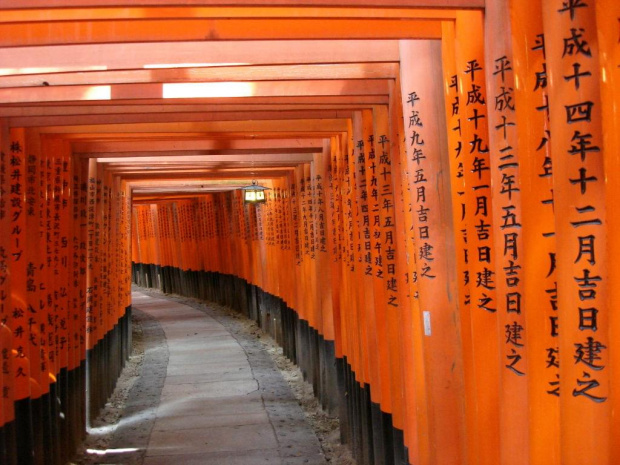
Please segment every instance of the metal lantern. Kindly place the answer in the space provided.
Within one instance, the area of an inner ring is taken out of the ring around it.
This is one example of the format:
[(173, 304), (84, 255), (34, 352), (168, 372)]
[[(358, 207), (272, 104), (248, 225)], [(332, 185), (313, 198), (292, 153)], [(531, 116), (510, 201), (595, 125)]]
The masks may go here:
[(242, 187), (244, 195), (244, 202), (256, 204), (257, 203), (265, 203), (266, 199), (265, 192), (268, 188), (258, 185), (256, 180), (253, 180), (251, 186)]

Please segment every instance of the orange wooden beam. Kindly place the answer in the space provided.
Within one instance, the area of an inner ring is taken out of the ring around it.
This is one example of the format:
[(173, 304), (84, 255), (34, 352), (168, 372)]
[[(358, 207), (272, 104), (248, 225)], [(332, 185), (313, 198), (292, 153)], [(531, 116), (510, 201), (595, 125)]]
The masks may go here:
[(145, 19), (139, 21), (122, 19), (94, 21), (33, 23), (16, 23), (0, 24), (0, 46), (8, 47), (95, 43), (152, 42), (206, 40), (214, 41), (249, 40), (349, 39), (441, 39), (441, 21), (412, 19), (287, 19), (243, 18), (241, 19), (205, 19), (163, 20)]
[(255, 82), (249, 81), (237, 82), (125, 84), (93, 86), (62, 86), (58, 87), (46, 86), (27, 88), (10, 88), (0, 89), (0, 103), (20, 103), (72, 101), (76, 100), (89, 101), (105, 101), (127, 99), (210, 98), (235, 97), (307, 96), (312, 95), (334, 96), (351, 95), (387, 95), (387, 83), (383, 80), (333, 80), (281, 81)]
[(212, 42), (201, 39), (197, 41), (173, 42), (160, 42), (155, 46), (151, 43), (126, 43), (120, 48), (115, 44), (77, 44), (64, 46), (52, 45), (44, 45), (36, 47), (20, 47), (0, 48), (0, 75), (80, 71), (150, 68), (157, 66), (196, 66), (197, 64), (210, 66), (263, 64), (267, 65), (286, 64), (398, 62), (398, 41), (390, 40), (301, 40), (287, 41), (265, 40)]
[(344, 64), (326, 64), (259, 66), (212, 66), (180, 67), (157, 69), (143, 69), (90, 71), (9, 75), (0, 77), (0, 88), (29, 87), (41, 86), (44, 82), (51, 86), (154, 83), (177, 82), (212, 82), (227, 81), (231, 82), (246, 81), (356, 79), (379, 79), (394, 78), (398, 72), (398, 63), (346, 63)]

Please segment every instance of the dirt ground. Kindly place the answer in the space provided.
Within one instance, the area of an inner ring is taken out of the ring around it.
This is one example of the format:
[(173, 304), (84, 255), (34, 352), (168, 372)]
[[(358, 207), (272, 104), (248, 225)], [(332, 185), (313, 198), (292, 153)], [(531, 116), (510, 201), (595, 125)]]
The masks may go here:
[[(304, 381), (300, 369), (284, 356), (282, 348), (277, 345), (274, 340), (260, 329), (256, 323), (241, 316), (229, 308), (214, 304), (205, 304), (194, 299), (174, 296), (174, 300), (195, 307), (208, 305), (210, 309), (215, 311), (219, 317), (228, 317), (237, 320), (245, 333), (258, 339), (266, 352), (270, 355), (293, 392), (316, 434), (327, 462), (336, 465), (356, 465), (349, 448), (340, 443), (339, 419), (331, 417), (323, 411), (313, 393), (312, 386)], [(140, 375), (142, 362), (144, 358), (144, 347), (140, 325), (133, 323), (133, 352), (117, 383), (116, 389), (90, 430), (84, 442), (71, 463), (75, 465), (86, 465), (107, 463), (104, 452), (112, 441), (114, 432), (122, 415), (127, 397), (133, 385)], [(170, 298), (162, 294), (150, 290), (144, 293)], [(143, 288), (138, 291), (144, 292)]]

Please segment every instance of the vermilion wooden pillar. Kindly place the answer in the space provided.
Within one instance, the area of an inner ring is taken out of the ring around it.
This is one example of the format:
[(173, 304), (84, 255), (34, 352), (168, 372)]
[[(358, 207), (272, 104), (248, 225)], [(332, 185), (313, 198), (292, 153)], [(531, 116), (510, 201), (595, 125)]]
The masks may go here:
[[(0, 377), (0, 386), (5, 394), (0, 402), (0, 424), (5, 430), (5, 440), (7, 445), (6, 460), (11, 462), (16, 439), (9, 434), (8, 429), (15, 419), (14, 404), (15, 395), (14, 384), (14, 375), (12, 351), (12, 332), (11, 327), (8, 323), (10, 319), (10, 310), (12, 306), (11, 291), (11, 279), (10, 266), (12, 259), (10, 251), (11, 247), (10, 235), (0, 234), (0, 314), (0, 348), (1, 352), (0, 361), (2, 371)], [(8, 124), (5, 119), (0, 119), (0, 228), (4, 231), (8, 231), (11, 223), (10, 182), (9, 172), (10, 166), (10, 136)]]
[(620, 463), (620, 416), (617, 412), (620, 407), (620, 377), (617, 372), (620, 367), (620, 347), (612, 342), (620, 340), (620, 314), (617, 310), (620, 304), (620, 243), (617, 239), (620, 232), (620, 215), (615, 207), (620, 199), (620, 126), (620, 50), (618, 34), (618, 18), (620, 18), (620, 3), (610, 0), (596, 1), (596, 14), (597, 34), (601, 72), (599, 77), (601, 88), (603, 146), (605, 169), (605, 203), (608, 210), (607, 220), (608, 254), (607, 267), (610, 286), (608, 287), (609, 337), (610, 344), (609, 363), (613, 374), (610, 378), (610, 406), (611, 414), (609, 434), (610, 438), (610, 463)]
[(422, 324), (419, 318), (420, 312), (416, 265), (417, 250), (412, 232), (414, 229), (413, 218), (416, 213), (413, 209), (411, 198), (412, 193), (409, 185), (406, 181), (408, 158), (406, 147), (406, 131), (403, 125), (403, 111), (400, 79), (398, 77), (390, 86), (389, 104), (390, 142), (392, 153), (392, 171), (397, 219), (396, 237), (403, 251), (398, 258), (400, 273), (404, 280), (399, 289), (401, 299), (405, 304), (399, 314), (401, 325), (401, 342), (403, 354), (403, 388), (405, 416), (404, 440), (410, 463), (418, 462), (422, 456), (428, 456), (428, 420), (428, 410), (425, 401), (425, 377), (418, 374), (423, 373), (424, 355), (422, 348), (423, 331)]
[(457, 14), (455, 29), (456, 46), (455, 51), (457, 80), (459, 88), (460, 125), (463, 143), (461, 149), (463, 167), (465, 210), (468, 256), (472, 365), (466, 367), (470, 372), (467, 398), (476, 405), (467, 413), (476, 417), (468, 424), (467, 437), (468, 461), (492, 465), (500, 462), (499, 451), (500, 438), (497, 432), (499, 428), (499, 341), (497, 309), (495, 259), (489, 148), (488, 143), (488, 124), (486, 107), (485, 70), (483, 31), (483, 16), (481, 12), (464, 11)]
[(394, 458), (397, 462), (405, 451), (402, 450), (407, 422), (406, 402), (404, 385), (405, 369), (403, 357), (404, 353), (402, 314), (408, 311), (407, 288), (403, 278), (406, 274), (407, 268), (405, 253), (405, 240), (403, 235), (404, 223), (401, 212), (401, 191), (395, 184), (395, 176), (394, 171), (398, 165), (392, 162), (400, 156), (399, 146), (391, 139), (394, 135), (391, 130), (389, 110), (387, 106), (374, 106), (373, 111), (373, 122), (374, 144), (376, 155), (376, 186), (379, 193), (379, 214), (383, 246), (383, 254), (385, 289), (385, 305), (390, 365), (390, 393), (392, 405), (392, 421), (394, 429)]
[(517, 123), (514, 94), (515, 82), (513, 68), (513, 57), (510, 30), (509, 2), (505, 0), (491, 0), (485, 6), (485, 69), (487, 88), (487, 112), (489, 135), (490, 166), (492, 190), (492, 223), (494, 227), (495, 275), (498, 323), (498, 338), (500, 342), (499, 378), (499, 392), (500, 462), (505, 463), (525, 463), (528, 459), (528, 367), (527, 328), (523, 303), (523, 252), (521, 182), (519, 163), (521, 155), (517, 140)]
[(569, 2), (554, 0), (542, 4), (549, 89), (549, 110), (553, 167), (553, 186), (557, 249), (556, 261), (559, 323), (560, 417), (561, 462), (566, 464), (593, 463), (603, 464), (610, 463), (610, 376), (613, 369), (610, 365), (609, 319), (610, 313), (606, 292), (608, 284), (604, 152), (602, 133), (602, 110), (604, 105), (600, 97), (600, 67), (595, 6), (590, 2)]
[(407, 177), (402, 180), (408, 184), (411, 197), (413, 229), (410, 233), (415, 244), (415, 269), (417, 280), (419, 312), (413, 316), (423, 330), (420, 346), (424, 352), (424, 373), (415, 374), (424, 378), (424, 389), (417, 402), (425, 401), (427, 437), (420, 435), (421, 449), (427, 453), (420, 457), (421, 463), (458, 463), (464, 460), (464, 418), (462, 404), (464, 394), (456, 268), (453, 261), (455, 232), (453, 232), (450, 189), (448, 149), (442, 83), (433, 77), (441, 73), (441, 43), (437, 41), (401, 41), (401, 82), (407, 153)]
[(26, 162), (25, 129), (11, 129), (9, 156), (9, 169), (10, 207), (9, 211), (10, 223), (9, 227), (10, 235), (10, 256), (9, 269), (11, 273), (11, 310), (9, 324), (13, 334), (14, 377), (15, 401), (29, 399), (31, 392), (30, 378), (31, 376), (29, 335), (27, 287), (27, 261), (29, 257), (27, 250), (27, 234), (36, 234), (36, 231), (26, 231), (26, 205), (25, 188)]
[(503, 66), (505, 77), (514, 74), (514, 103), (516, 114), (515, 126), (508, 128), (517, 130), (517, 146), (519, 155), (520, 191), (522, 205), (520, 227), (523, 246), (520, 274), (513, 275), (522, 279), (523, 291), (522, 307), (526, 323), (525, 342), (527, 353), (529, 460), (533, 463), (560, 464), (560, 404), (558, 336), (559, 334), (556, 273), (556, 249), (552, 174), (553, 168), (548, 113), (546, 106), (548, 102), (549, 84), (546, 68), (541, 2), (533, 1), (526, 4), (511, 1), (510, 10), (512, 45), (511, 70), (506, 70), (505, 61)]
[(474, 368), (474, 354), (471, 327), (471, 314), (472, 310), (471, 295), (472, 280), (469, 268), (470, 250), (467, 239), (468, 211), (466, 207), (465, 166), (468, 142), (463, 132), (461, 124), (466, 119), (465, 102), (460, 90), (456, 59), (456, 51), (455, 22), (442, 22), (442, 48), (443, 82), (450, 170), (450, 177), (455, 250), (455, 262), (457, 273), (457, 296), (460, 319), (464, 382), (465, 386), (464, 407), (466, 426), (465, 430), (467, 445), (467, 460), (471, 460), (475, 455), (475, 447), (469, 444), (477, 428), (476, 403), (476, 380)]

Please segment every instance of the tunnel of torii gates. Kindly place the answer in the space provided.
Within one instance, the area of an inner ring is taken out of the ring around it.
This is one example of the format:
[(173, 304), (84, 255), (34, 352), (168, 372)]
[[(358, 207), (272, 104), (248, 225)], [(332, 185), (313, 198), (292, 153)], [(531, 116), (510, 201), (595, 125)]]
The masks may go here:
[[(340, 416), (342, 435), (361, 464), (620, 464), (620, 211), (620, 44), (618, 0), (305, 0), (167, 1), (58, 0), (0, 0), (0, 231), (0, 344), (1, 354), (0, 463), (5, 464), (65, 463), (111, 392), (130, 350), (131, 283), (227, 304), (254, 319), (283, 345), (286, 355), (298, 363), (326, 409)], [(268, 189), (266, 204), (244, 204), (240, 189), (254, 180)]]

